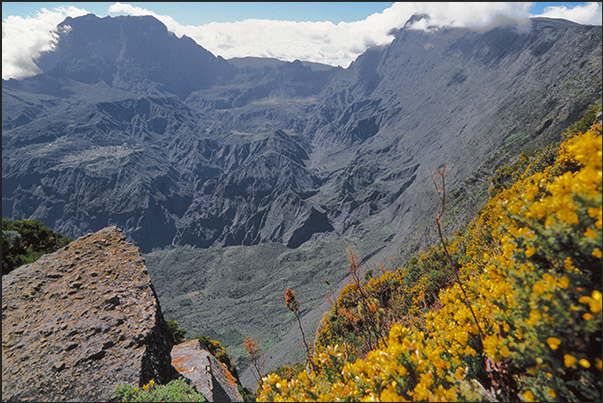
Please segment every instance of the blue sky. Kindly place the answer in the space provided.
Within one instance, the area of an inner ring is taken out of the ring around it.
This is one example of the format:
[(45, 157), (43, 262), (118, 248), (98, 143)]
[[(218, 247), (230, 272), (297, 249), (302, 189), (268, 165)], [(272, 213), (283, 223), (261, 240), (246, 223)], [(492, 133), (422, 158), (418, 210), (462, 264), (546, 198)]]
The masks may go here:
[[(341, 21), (350, 22), (362, 20), (374, 13), (380, 12), (391, 6), (394, 2), (350, 2), (346, 3), (336, 2), (128, 2), (128, 4), (147, 9), (159, 14), (172, 16), (175, 20), (184, 25), (200, 25), (212, 22), (229, 22), (242, 21), (246, 19), (260, 19), (300, 21), (330, 21), (336, 23)], [(71, 5), (85, 9), (98, 16), (107, 16), (109, 8), (114, 2), (3, 2), (2, 13), (3, 20), (10, 15), (34, 16), (36, 12), (44, 7), (50, 9), (62, 6)]]
[(393, 40), (392, 29), (401, 28), (414, 13), (429, 14), (429, 19), (418, 21), (411, 29), (429, 29), (446, 26), (459, 27), (480, 27), (512, 22), (518, 26), (531, 17), (565, 18), (582, 24), (601, 25), (602, 7), (596, 2), (535, 3), (517, 2), (402, 2), (155, 2), (73, 2), (2, 2), (2, 79), (27, 77), (40, 73), (35, 62), (40, 55), (55, 48), (59, 36), (55, 27), (68, 16), (76, 17), (89, 13), (102, 17), (124, 15), (152, 15), (166, 25), (169, 31), (180, 37), (186, 35), (214, 54), (226, 58), (251, 56), (258, 57), (270, 57), (291, 61), (296, 59), (346, 67), (369, 47), (388, 45)]
[[(250, 19), (285, 20), (298, 22), (311, 21), (352, 22), (362, 20), (374, 13), (381, 12), (391, 6), (394, 2), (243, 2), (128, 2), (128, 4), (146, 9), (162, 15), (169, 15), (181, 24), (186, 25), (201, 25), (213, 22), (232, 22)], [(62, 6), (72, 5), (86, 10), (98, 16), (105, 16), (109, 15), (108, 11), (113, 2), (2, 2), (2, 20), (11, 15), (16, 15), (24, 17), (28, 15), (33, 17), (35, 13), (43, 8), (51, 9)], [(529, 11), (533, 14), (537, 15), (542, 13), (547, 6), (564, 6), (570, 8), (586, 2), (534, 2)]]

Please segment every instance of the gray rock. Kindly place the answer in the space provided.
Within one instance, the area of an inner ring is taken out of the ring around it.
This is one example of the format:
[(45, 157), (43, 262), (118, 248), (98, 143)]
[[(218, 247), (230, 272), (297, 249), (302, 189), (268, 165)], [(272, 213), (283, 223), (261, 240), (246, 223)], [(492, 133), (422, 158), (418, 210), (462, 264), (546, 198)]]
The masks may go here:
[(111, 401), (116, 385), (127, 383), (141, 386), (152, 380), (161, 385), (180, 375), (171, 365), (172, 336), (163, 318), (153, 286), (138, 249), (125, 241), (125, 237), (117, 227), (108, 227), (96, 233), (82, 237), (55, 253), (46, 255), (34, 263), (23, 266), (4, 276), (2, 282), (2, 401)]
[[(413, 225), (433, 207), (415, 198), (417, 188), (431, 187), (429, 171), (445, 163), (452, 166), (449, 184), (466, 179), (495, 150), (512, 141), (530, 143), (532, 148), (550, 141), (601, 97), (601, 27), (535, 18), (523, 27), (510, 25), (487, 29), (450, 28), (427, 32), (402, 29), (392, 33), (396, 39), (387, 47), (369, 49), (346, 69), (314, 70), (300, 62), (237, 68), (185, 38), (176, 38), (154, 17), (100, 18), (90, 15), (66, 20), (72, 31), (61, 36), (57, 51), (45, 53), (38, 62), (44, 73), (28, 79), (3, 81), (3, 155), (2, 162), (3, 218), (40, 220), (53, 229), (73, 238), (117, 224), (129, 239), (145, 253), (172, 245), (201, 247), (257, 244), (274, 241), (296, 248), (316, 235), (334, 231), (341, 234), (391, 207), (411, 210)], [(394, 233), (407, 232), (406, 218), (393, 220)]]
[(195, 339), (174, 346), (172, 350), (172, 364), (178, 371), (181, 375), (190, 380), (197, 390), (210, 402), (241, 402), (244, 400), (238, 390), (236, 380), (224, 364), (218, 361), (213, 355), (203, 348), (199, 340)]

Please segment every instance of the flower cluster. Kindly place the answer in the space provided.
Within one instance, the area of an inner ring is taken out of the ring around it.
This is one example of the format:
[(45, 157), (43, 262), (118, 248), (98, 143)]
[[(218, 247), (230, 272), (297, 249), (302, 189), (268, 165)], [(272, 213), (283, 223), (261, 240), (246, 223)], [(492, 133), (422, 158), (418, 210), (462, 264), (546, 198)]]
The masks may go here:
[[(600, 123), (562, 143), (555, 165), (536, 172), (527, 170), (512, 187), (500, 190), (462, 236), (449, 241), (447, 249), (458, 257), (460, 279), (464, 288), (448, 274), (429, 279), (430, 272), (413, 272), (442, 251), (435, 247), (407, 267), (370, 280), (365, 289), (375, 300), (375, 305), (385, 310), (384, 325), (390, 317), (389, 335), (379, 342), (379, 347), (363, 355), (351, 349), (345, 337), (340, 337), (343, 322), (351, 324), (361, 319), (361, 311), (351, 309), (355, 284), (346, 287), (336, 302), (340, 315), (324, 316), (317, 338), (317, 352), (313, 357), (313, 371), (303, 371), (288, 380), (273, 373), (263, 378), (258, 400), (275, 401), (293, 400), (314, 401), (453, 401), (457, 400), (562, 401), (599, 401), (603, 395), (601, 349), (602, 325), (602, 222), (601, 127)], [(395, 311), (395, 324), (390, 318)]]
[(291, 311), (295, 312), (299, 311), (299, 303), (296, 299), (294, 294), (291, 289), (287, 288), (286, 293), (286, 300), (285, 298), (286, 305)]

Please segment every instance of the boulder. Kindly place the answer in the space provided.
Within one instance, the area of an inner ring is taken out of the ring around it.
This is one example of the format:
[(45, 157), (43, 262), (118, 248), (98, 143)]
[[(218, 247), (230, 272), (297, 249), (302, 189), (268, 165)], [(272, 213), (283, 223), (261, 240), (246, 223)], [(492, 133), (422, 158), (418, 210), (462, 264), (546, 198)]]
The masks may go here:
[(203, 346), (198, 339), (194, 339), (174, 346), (172, 350), (172, 364), (181, 374), (192, 382), (199, 393), (201, 393), (209, 402), (242, 402), (243, 398), (238, 390), (237, 381), (224, 364), (219, 361), (208, 351)]
[(35, 262), (18, 268), (2, 277), (2, 401), (112, 401), (116, 386), (125, 383), (141, 386), (152, 380), (161, 385), (180, 376), (171, 364), (172, 335), (162, 315), (158, 300), (142, 256), (137, 248), (127, 242), (121, 231), (113, 226), (82, 237), (54, 253), (45, 255)]

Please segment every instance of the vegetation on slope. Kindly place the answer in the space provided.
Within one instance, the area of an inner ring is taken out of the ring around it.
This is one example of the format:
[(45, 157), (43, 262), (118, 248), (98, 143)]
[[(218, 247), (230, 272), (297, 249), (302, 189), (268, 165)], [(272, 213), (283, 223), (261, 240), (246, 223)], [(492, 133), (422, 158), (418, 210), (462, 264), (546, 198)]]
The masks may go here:
[(45, 227), (41, 221), (33, 221), (26, 219), (13, 221), (2, 218), (2, 275), (6, 274), (18, 267), (24, 264), (32, 263), (45, 254), (54, 252), (72, 242), (73, 240), (53, 231), (52, 229)]
[(115, 398), (123, 402), (203, 402), (207, 401), (203, 395), (196, 391), (195, 387), (182, 378), (170, 381), (167, 385), (158, 385), (152, 380), (140, 388), (129, 384), (122, 384), (117, 387), (115, 393)]
[[(152, 381), (140, 388), (134, 385), (124, 383), (117, 386), (115, 392), (115, 398), (125, 402), (202, 402), (206, 401), (203, 395), (197, 391), (195, 387), (185, 380), (180, 378), (165, 385), (159, 385)], [(234, 361), (221, 344), (217, 341), (205, 336), (190, 339), (186, 339), (185, 335), (187, 331), (179, 327), (175, 321), (168, 320), (167, 323), (172, 335), (175, 344), (179, 344), (188, 340), (192, 340), (196, 339), (200, 341), (208, 352), (212, 354), (217, 360), (224, 364), (235, 379), (240, 394), (245, 402), (254, 401), (255, 397), (250, 389), (242, 387), (240, 382), (238, 372)]]
[[(432, 246), (395, 272), (385, 271), (363, 284), (357, 280), (346, 287), (323, 320), (317, 335), (312, 365), (293, 376), (285, 377), (273, 372), (263, 378), (258, 398), (262, 401), (298, 400), (309, 401), (363, 400), (382, 401), (600, 401), (602, 396), (601, 303), (602, 212), (601, 203), (601, 124), (593, 124), (593, 113), (566, 132), (565, 141), (556, 149), (548, 147), (523, 158), (496, 177), (493, 195), (479, 216), (463, 231), (441, 245)], [(354, 269), (355, 255), (350, 253), (350, 267)], [(373, 339), (382, 334), (377, 348)]]

